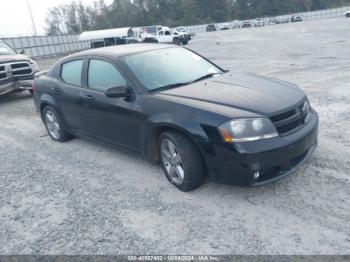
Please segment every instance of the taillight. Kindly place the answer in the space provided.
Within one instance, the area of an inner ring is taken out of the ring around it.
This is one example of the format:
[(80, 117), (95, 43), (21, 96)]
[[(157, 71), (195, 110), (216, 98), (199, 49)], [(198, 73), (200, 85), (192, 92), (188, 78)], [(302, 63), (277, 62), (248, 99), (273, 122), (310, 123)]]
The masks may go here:
[(35, 92), (36, 84), (35, 86), (35, 81), (33, 81), (32, 84), (32, 88), (33, 94)]

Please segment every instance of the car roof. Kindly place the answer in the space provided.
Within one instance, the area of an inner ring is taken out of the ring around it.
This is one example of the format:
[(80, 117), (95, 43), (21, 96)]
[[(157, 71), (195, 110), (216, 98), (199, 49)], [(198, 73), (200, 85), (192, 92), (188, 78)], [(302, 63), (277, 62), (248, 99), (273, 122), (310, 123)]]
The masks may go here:
[(91, 49), (76, 53), (69, 56), (64, 59), (88, 55), (106, 55), (111, 56), (116, 58), (119, 57), (133, 54), (143, 52), (163, 49), (166, 48), (178, 48), (177, 46), (169, 44), (128, 44), (124, 45), (119, 45), (99, 48), (95, 49)]

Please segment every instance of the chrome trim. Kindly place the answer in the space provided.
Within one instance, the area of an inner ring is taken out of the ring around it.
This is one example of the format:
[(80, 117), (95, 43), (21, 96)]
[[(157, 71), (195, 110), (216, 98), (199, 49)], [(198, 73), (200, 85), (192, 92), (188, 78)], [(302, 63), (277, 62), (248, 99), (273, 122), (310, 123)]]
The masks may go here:
[(276, 131), (276, 133), (267, 134), (253, 137), (250, 137), (238, 139), (233, 138), (232, 141), (232, 142), (236, 143), (243, 142), (248, 142), (260, 140), (268, 139), (276, 137), (280, 136), (279, 135)]
[[(13, 77), (14, 77), (13, 72), (19, 72), (23, 70), (27, 70), (29, 69), (32, 71), (28, 74), (21, 74), (15, 75), (16, 77), (19, 76), (29, 76), (33, 74), (33, 72), (34, 72), (32, 67), (28, 61), (20, 61), (16, 62), (12, 62), (4, 63), (0, 64), (0, 68), (4, 66), (4, 70), (0, 71), (0, 74), (6, 73), (6, 77), (4, 78), (0, 78), (0, 80), (7, 80)], [(17, 65), (19, 64), (26, 64), (27, 66), (22, 67), (13, 69), (12, 67), (13, 65)]]
[(13, 81), (9, 82), (6, 84), (0, 84), (0, 96), (5, 94), (10, 93), (16, 90), (23, 90), (21, 91), (28, 90), (32, 90), (32, 85), (34, 81), (35, 80), (30, 79), (29, 80), (25, 80)]

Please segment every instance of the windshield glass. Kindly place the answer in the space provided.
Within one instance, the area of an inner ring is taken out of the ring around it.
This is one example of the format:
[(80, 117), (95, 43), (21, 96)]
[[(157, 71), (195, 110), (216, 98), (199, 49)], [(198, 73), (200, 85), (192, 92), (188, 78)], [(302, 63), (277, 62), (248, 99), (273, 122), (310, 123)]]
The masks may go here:
[(167, 48), (165, 49), (155, 50), (131, 55), (125, 57), (125, 62), (141, 83), (149, 90), (153, 90), (168, 86), (174, 86), (180, 84), (190, 83), (203, 77), (223, 73), (221, 69), (194, 53), (184, 48)]
[(0, 43), (0, 55), (12, 55), (16, 54), (16, 52), (6, 44), (1, 42)]

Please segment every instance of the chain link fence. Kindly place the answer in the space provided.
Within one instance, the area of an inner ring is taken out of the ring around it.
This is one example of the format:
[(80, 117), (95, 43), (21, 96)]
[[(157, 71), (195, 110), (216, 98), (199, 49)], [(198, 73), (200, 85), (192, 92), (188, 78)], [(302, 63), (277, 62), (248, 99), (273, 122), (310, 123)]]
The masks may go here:
[[(331, 18), (340, 17), (345, 16), (345, 12), (350, 11), (350, 6), (346, 6), (344, 7), (331, 9), (316, 11), (296, 13), (285, 15), (278, 16), (274, 17), (266, 17), (262, 18), (265, 25), (269, 25), (269, 21), (278, 21), (282, 23), (292, 22), (291, 21), (292, 16), (301, 16), (304, 21)], [(186, 27), (190, 33), (199, 33), (206, 32), (206, 28), (208, 24), (203, 25), (199, 25), (191, 26)], [(218, 30), (226, 25), (230, 28), (236, 27), (238, 23), (243, 21), (229, 21), (231, 22), (219, 23), (214, 24)], [(247, 20), (252, 22), (253, 27), (255, 19)]]
[[(0, 39), (7, 43), (18, 51), (24, 50), (25, 54), (33, 58), (41, 58), (72, 53), (91, 48), (90, 41), (79, 41), (79, 35), (61, 35), (59, 36), (37, 36), (9, 38)], [(287, 22), (291, 22), (291, 17), (297, 15), (302, 16), (303, 20), (312, 20), (345, 16), (345, 12), (350, 11), (350, 5), (345, 7), (325, 10), (291, 14), (274, 17), (267, 17), (263, 18), (264, 24), (267, 25), (273, 19), (276, 21)], [(201, 33), (206, 31), (207, 24), (203, 25), (198, 25), (185, 27), (191, 33)], [(218, 29), (222, 28), (224, 26), (228, 26), (230, 29), (237, 25), (237, 21), (230, 21), (232, 22), (220, 23), (215, 24)], [(254, 27), (254, 18), (252, 21)]]
[(65, 54), (73, 53), (82, 50), (90, 48), (90, 41), (78, 41), (78, 35), (60, 35), (58, 36), (33, 36), (27, 37), (5, 38), (0, 39), (5, 42), (15, 49), (19, 52), (23, 50), (27, 56), (34, 58), (42, 57), (46, 57)]

